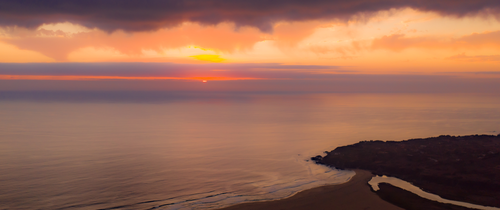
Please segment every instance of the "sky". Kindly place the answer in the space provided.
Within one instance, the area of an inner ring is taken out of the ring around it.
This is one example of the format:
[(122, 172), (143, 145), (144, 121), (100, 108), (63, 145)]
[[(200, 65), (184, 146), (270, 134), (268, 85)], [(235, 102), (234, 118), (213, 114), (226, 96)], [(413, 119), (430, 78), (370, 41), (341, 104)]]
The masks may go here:
[[(338, 83), (349, 85), (351, 90), (393, 87), (397, 89), (398, 85), (426, 88), (426, 81), (436, 81), (433, 87), (448, 84), (460, 90), (464, 89), (462, 83), (467, 79), (467, 84), (498, 83), (500, 76), (500, 0), (349, 0), (318, 0), (300, 1), (296, 0), (252, 1), (230, 0), (85, 0), (5, 0), (0, 2), (0, 91), (34, 89), (94, 89), (98, 87), (105, 89), (147, 89), (153, 84), (159, 84), (148, 89), (161, 90), (191, 89), (191, 82), (208, 81), (201, 89), (220, 90), (250, 90), (271, 89), (277, 91), (295, 89), (323, 91), (339, 91)], [(215, 81), (225, 84), (219, 87), (205, 87)], [(101, 80), (113, 85), (93, 85)], [(480, 91), (492, 89), (484, 87)]]

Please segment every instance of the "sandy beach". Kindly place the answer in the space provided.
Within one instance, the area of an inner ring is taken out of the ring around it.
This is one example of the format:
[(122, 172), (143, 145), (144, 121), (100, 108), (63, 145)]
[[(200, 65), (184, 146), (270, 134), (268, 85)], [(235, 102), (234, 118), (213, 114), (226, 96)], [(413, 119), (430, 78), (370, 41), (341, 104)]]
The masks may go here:
[(293, 196), (285, 199), (271, 201), (247, 203), (240, 204), (224, 208), (221, 210), (248, 210), (252, 209), (267, 210), (277, 210), (281, 209), (294, 210), (313, 209), (317, 210), (328, 209), (371, 210), (403, 210), (400, 208), (383, 200), (372, 191), (367, 183), (371, 178), (373, 176), (371, 172), (363, 170), (353, 170), (357, 173), (351, 180), (343, 184), (324, 186), (307, 190), (300, 192)]

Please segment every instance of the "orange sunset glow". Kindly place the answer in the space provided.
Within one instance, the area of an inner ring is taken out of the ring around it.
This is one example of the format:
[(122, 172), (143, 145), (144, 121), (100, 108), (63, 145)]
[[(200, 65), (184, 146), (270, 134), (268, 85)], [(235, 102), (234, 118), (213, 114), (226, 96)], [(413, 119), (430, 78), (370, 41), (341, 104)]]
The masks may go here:
[(218, 81), (237, 80), (260, 80), (263, 78), (249, 78), (227, 77), (131, 77), (109, 76), (100, 76), (70, 75), (57, 75), (59, 76), (51, 75), (0, 75), (0, 80), (200, 80), (204, 82), (208, 80)]
[(419, 72), (423, 73), (446, 72), (495, 71), (500, 68), (500, 23), (496, 17), (485, 15), (456, 17), (452, 16), (443, 16), (436, 12), (404, 8), (381, 11), (366, 18), (349, 20), (281, 21), (272, 23), (269, 30), (264, 31), (253, 26), (238, 26), (230, 22), (224, 22), (207, 25), (194, 22), (184, 22), (177, 25), (146, 31), (127, 31), (121, 30), (105, 31), (99, 28), (91, 28), (71, 22), (45, 23), (35, 28), (28, 28), (8, 26), (0, 27), (0, 62), (30, 63), (35, 62), (163, 62), (186, 63), (275, 63), (301, 65), (335, 65), (358, 70), (364, 73), (400, 73)]
[[(443, 76), (461, 78), (498, 78), (500, 66), (500, 21), (497, 4), (487, 0), (471, 2), (446, 0), (436, 4), (426, 0), (416, 0), (405, 2), (357, 0), (357, 4), (320, 1), (313, 3), (278, 1), (265, 11), (259, 11), (258, 7), (266, 7), (264, 3), (257, 2), (244, 6), (237, 1), (218, 4), (213, 0), (203, 4), (208, 10), (202, 10), (194, 4), (183, 3), (176, 11), (163, 12), (151, 8), (168, 8), (170, 3), (163, 1), (147, 4), (122, 5), (109, 12), (101, 11), (96, 5), (69, 4), (68, 8), (55, 3), (54, 8), (39, 4), (38, 12), (25, 14), (30, 8), (14, 3), (5, 5), (14, 9), (0, 13), (6, 22), (0, 24), (0, 62), (7, 65), (0, 69), (0, 80), (35, 80), (39, 81), (92, 80), (201, 80), (221, 81), (236, 80), (288, 80), (305, 81), (330, 79), (344, 75), (386, 75), (390, 77), (397, 75)], [(80, 7), (90, 15), (75, 14), (73, 10)], [(164, 64), (169, 67), (150, 67), (150, 64)], [(83, 70), (100, 64), (99, 70)], [(128, 64), (136, 67), (119, 71)], [(122, 11), (130, 15), (125, 19), (122, 15)], [(154, 68), (153, 73), (142, 68)], [(71, 71), (76, 68), (81, 70), (76, 73)], [(294, 16), (290, 11), (297, 12)]]
[(500, 0), (0, 0), (0, 209), (56, 209), (87, 210), (91, 209), (224, 210), (404, 210), (473, 209), (500, 210)]

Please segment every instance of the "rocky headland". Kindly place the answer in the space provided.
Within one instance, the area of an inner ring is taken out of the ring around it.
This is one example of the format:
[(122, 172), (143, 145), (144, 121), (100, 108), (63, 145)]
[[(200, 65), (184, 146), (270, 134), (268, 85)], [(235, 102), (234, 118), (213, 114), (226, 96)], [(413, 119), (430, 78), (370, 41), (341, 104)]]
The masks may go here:
[(370, 171), (374, 174), (392, 176), (408, 181), (426, 191), (440, 196), (447, 199), (488, 206), (500, 207), (500, 135), (486, 135), (452, 136), (447, 135), (422, 139), (413, 139), (402, 141), (364, 141), (351, 145), (339, 147), (323, 156), (317, 156), (312, 158), (316, 163), (323, 164), (340, 169), (362, 169)]

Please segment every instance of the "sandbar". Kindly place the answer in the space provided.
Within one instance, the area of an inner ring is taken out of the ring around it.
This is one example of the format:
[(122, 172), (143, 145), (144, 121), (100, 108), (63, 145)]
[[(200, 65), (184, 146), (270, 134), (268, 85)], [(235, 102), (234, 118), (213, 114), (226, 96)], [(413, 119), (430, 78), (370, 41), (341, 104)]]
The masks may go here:
[(356, 175), (351, 178), (348, 182), (341, 184), (323, 186), (302, 191), (288, 198), (270, 201), (244, 203), (220, 209), (223, 210), (277, 210), (283, 209), (292, 210), (302, 210), (306, 209), (323, 210), (330, 210), (334, 209), (345, 210), (403, 210), (403, 209), (381, 199), (378, 195), (373, 192), (367, 182), (374, 176), (371, 172), (364, 170), (354, 169)]

